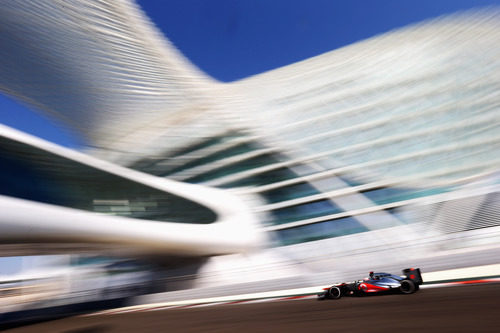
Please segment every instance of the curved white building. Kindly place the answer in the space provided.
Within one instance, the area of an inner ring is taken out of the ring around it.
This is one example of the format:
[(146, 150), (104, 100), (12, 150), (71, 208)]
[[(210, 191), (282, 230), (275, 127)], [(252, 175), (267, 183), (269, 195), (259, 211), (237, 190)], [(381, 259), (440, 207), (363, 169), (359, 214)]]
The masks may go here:
[(285, 67), (228, 84), (216, 82), (189, 63), (156, 29), (135, 4), (129, 1), (73, 2), (64, 6), (57, 2), (39, 0), (28, 3), (7, 0), (0, 9), (2, 51), (0, 59), (0, 90), (53, 115), (85, 135), (88, 141), (87, 155), (70, 151), (1, 127), (2, 161), (10, 173), (44, 179), (34, 193), (32, 184), (15, 181), (4, 171), (0, 204), (7, 214), (0, 216), (1, 242), (65, 242), (117, 244), (136, 252), (186, 256), (205, 256), (234, 253), (264, 245), (273, 256), (278, 252), (317, 269), (322, 257), (342, 258), (349, 254), (396, 247), (423, 246), (428, 242), (458, 246), (452, 235), (458, 235), (463, 247), (496, 243), (500, 234), (500, 220), (498, 203), (500, 148), (500, 16), (496, 10), (463, 13), (410, 26)]

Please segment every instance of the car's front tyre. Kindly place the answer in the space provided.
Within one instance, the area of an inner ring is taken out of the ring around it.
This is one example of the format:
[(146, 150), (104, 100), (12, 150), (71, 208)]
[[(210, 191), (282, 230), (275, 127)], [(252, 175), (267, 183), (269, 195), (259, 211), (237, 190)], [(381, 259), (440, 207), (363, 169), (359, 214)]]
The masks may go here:
[(342, 293), (340, 288), (338, 287), (331, 287), (328, 292), (330, 298), (335, 299), (340, 299), (342, 297)]

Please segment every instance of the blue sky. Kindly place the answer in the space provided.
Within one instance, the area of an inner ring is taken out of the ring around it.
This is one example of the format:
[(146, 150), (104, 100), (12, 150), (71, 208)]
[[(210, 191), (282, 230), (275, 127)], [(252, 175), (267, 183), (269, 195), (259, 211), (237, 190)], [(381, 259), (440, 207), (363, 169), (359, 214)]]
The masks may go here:
[[(229, 82), (299, 61), (416, 22), (461, 10), (500, 4), (500, 0), (316, 0), (167, 0), (138, 0), (139, 4), (171, 41), (194, 63), (204, 71), (220, 81)], [(77, 148), (84, 143), (70, 129), (62, 128), (56, 122), (25, 107), (10, 98), (0, 94), (0, 122), (63, 145)], [(13, 259), (0, 259), (3, 268), (0, 274), (19, 269), (21, 261)]]
[(409, 24), (461, 10), (497, 4), (499, 0), (317, 0), (171, 0), (167, 1), (153, 0), (139, 0), (138, 3), (169, 38), (188, 58), (209, 74), (222, 81), (231, 81), (296, 62)]

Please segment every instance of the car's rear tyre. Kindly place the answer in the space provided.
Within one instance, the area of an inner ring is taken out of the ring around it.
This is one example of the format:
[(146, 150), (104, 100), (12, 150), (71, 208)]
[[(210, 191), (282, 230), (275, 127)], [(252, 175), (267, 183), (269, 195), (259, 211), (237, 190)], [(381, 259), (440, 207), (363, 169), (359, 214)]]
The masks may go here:
[(328, 292), (329, 293), (329, 297), (333, 299), (338, 299), (342, 297), (342, 294), (340, 288), (336, 287), (331, 287)]
[(400, 289), (401, 293), (406, 294), (411, 294), (415, 292), (417, 290), (416, 285), (412, 280), (402, 280), (401, 283)]

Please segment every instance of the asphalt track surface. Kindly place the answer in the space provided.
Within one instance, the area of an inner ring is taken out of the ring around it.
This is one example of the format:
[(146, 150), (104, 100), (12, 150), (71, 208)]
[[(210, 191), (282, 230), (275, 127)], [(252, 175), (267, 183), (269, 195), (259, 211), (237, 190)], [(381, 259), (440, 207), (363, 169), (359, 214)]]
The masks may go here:
[(169, 309), (165, 310), (104, 315), (72, 317), (10, 329), (5, 332), (45, 332), (86, 333), (129, 332), (244, 332), (367, 332), (500, 332), (500, 283), (486, 284), (427, 289), (423, 289), (413, 295), (384, 295), (361, 297), (345, 297), (339, 300), (330, 300), (318, 301), (314, 299), (290, 300), (279, 300), (257, 303), (229, 304), (211, 306)]

